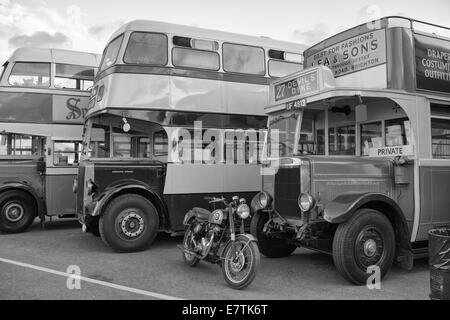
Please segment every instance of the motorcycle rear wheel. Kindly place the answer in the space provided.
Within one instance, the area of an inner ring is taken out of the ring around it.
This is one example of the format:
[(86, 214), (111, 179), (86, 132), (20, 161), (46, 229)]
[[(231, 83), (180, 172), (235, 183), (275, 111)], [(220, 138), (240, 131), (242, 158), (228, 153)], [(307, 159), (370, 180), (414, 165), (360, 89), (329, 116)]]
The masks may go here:
[[(188, 250), (193, 251), (192, 245), (191, 244), (191, 240), (193, 236), (193, 226), (192, 224), (186, 229), (185, 234), (183, 240), (183, 248)], [(182, 251), (182, 256), (183, 260), (187, 265), (191, 267), (195, 267), (199, 264), (200, 260), (200, 259), (192, 254), (190, 254), (184, 251)]]
[(228, 285), (234, 289), (242, 290), (249, 286), (253, 281), (255, 279), (256, 273), (260, 263), (260, 253), (256, 242), (252, 241), (245, 237), (237, 235), (234, 245), (230, 241), (224, 250), (223, 255), (224, 259), (222, 265), (222, 271), (224, 278)]

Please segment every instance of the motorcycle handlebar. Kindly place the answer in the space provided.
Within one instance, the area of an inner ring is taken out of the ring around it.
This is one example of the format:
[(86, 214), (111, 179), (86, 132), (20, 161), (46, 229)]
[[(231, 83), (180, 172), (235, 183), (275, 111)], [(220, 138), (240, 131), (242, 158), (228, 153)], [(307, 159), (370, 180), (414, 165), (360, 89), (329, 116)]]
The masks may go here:
[[(225, 205), (227, 206), (231, 203), (229, 202), (228, 203), (224, 197), (219, 198), (213, 197), (204, 197), (204, 199), (209, 201), (209, 203), (216, 203), (221, 202)], [(234, 202), (238, 203), (237, 202), (233, 197), (233, 200), (230, 202)]]

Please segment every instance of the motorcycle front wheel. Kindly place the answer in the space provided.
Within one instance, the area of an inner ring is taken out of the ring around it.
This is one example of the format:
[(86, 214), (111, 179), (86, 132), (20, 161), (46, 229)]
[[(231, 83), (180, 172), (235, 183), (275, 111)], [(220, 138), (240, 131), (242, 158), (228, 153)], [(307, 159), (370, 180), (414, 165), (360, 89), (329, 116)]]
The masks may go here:
[(256, 243), (243, 236), (238, 235), (234, 243), (230, 241), (225, 248), (223, 254), (222, 272), (226, 282), (231, 287), (239, 290), (244, 289), (250, 285), (254, 279), (260, 263), (260, 253)]
[[(193, 226), (192, 224), (187, 227), (183, 240), (183, 248), (188, 250), (190, 251), (194, 251), (193, 244), (193, 240), (194, 235), (192, 229), (193, 231)], [(183, 251), (182, 252), (182, 256), (183, 260), (188, 266), (192, 267), (196, 267), (200, 261), (201, 260), (194, 255)]]

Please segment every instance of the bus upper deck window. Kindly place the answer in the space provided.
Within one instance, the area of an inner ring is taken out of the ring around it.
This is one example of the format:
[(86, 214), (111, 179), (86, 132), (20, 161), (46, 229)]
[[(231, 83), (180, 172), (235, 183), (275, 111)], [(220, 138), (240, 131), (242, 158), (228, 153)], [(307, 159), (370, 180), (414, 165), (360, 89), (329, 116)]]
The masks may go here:
[(14, 86), (33, 87), (50, 87), (50, 63), (26, 62), (17, 62), (14, 66), (9, 77), (9, 84)]
[(94, 68), (86, 66), (82, 66), (65, 64), (56, 64), (56, 71), (54, 83), (55, 87), (61, 89), (70, 89), (87, 90), (92, 86), (94, 78)]
[(168, 60), (168, 40), (167, 36), (163, 34), (144, 32), (133, 32), (130, 36), (124, 57), (124, 62), (130, 64), (162, 65), (166, 65)]
[(259, 47), (255, 47), (243, 45), (224, 43), (223, 46), (223, 67), (225, 71), (230, 72), (259, 75), (264, 76), (265, 74), (265, 56), (264, 49)]
[(120, 34), (120, 36), (111, 41), (105, 49), (101, 64), (99, 71), (102, 71), (111, 66), (114, 65), (117, 60), (118, 55), (122, 41), (124, 36)]

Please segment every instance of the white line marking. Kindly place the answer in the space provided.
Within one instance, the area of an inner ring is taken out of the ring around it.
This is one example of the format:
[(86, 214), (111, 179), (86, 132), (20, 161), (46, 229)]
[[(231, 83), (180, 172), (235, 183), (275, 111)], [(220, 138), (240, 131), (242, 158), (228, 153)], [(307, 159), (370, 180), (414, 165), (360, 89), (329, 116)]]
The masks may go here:
[[(76, 278), (86, 282), (92, 283), (120, 290), (142, 295), (151, 297), (163, 300), (184, 300), (184, 299), (166, 295), (129, 287), (89, 278), (81, 276), (76, 276)], [(0, 262), (2, 262), (19, 266), (36, 270), (65, 277), (67, 278), (71, 277), (75, 277), (74, 274), (71, 274), (47, 268), (20, 262), (2, 258), (0, 258)]]

